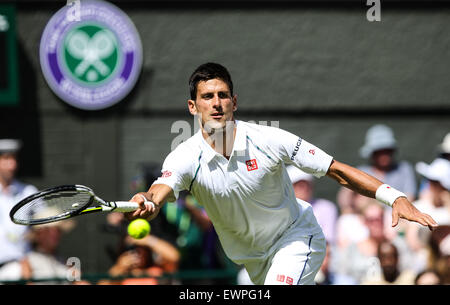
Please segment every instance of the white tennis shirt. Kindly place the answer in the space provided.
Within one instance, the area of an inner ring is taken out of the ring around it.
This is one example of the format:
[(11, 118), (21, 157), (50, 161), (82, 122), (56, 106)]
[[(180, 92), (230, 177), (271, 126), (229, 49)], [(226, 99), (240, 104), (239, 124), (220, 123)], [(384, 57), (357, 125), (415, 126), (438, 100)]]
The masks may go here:
[(295, 198), (294, 191), (285, 166), (291, 164), (319, 178), (326, 174), (333, 158), (313, 145), (293, 134), (278, 128), (253, 124), (236, 120), (237, 127), (234, 145), (229, 160), (217, 152), (205, 141), (200, 130), (190, 138), (176, 147), (165, 159), (162, 170), (162, 175), (153, 184), (164, 184), (173, 188), (176, 198), (181, 190), (189, 190), (205, 209), (215, 228), (227, 256), (237, 264), (243, 264), (266, 258), (274, 251), (285, 233), (294, 223), (296, 234), (311, 235), (322, 231), (313, 214), (311, 205)]

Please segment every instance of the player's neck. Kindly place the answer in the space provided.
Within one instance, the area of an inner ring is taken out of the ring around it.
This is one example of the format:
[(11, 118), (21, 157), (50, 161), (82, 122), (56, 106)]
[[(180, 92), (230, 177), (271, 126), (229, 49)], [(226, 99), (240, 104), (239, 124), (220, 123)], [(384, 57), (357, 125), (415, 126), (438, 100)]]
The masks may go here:
[(218, 153), (222, 155), (228, 160), (232, 152), (236, 133), (236, 124), (234, 120), (227, 122), (224, 128), (216, 129), (212, 129), (209, 133), (202, 127), (202, 134), (206, 142)]

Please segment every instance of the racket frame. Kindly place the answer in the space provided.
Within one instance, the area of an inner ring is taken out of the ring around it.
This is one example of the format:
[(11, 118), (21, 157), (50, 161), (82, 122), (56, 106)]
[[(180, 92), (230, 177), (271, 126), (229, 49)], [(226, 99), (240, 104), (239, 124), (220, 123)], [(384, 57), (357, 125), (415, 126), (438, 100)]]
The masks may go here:
[[(14, 223), (24, 225), (36, 225), (54, 222), (85, 214), (99, 212), (111, 212), (115, 210), (119, 212), (130, 212), (135, 210), (139, 207), (137, 203), (125, 201), (109, 202), (102, 199), (95, 195), (91, 188), (81, 185), (62, 185), (40, 191), (25, 198), (16, 204), (10, 211), (10, 218)], [(14, 214), (21, 208), (37, 198), (46, 196), (55, 193), (61, 192), (64, 191), (74, 191), (76, 192), (81, 191), (89, 194), (90, 196), (89, 200), (83, 205), (78, 208), (58, 215), (40, 219), (21, 221), (15, 219)]]

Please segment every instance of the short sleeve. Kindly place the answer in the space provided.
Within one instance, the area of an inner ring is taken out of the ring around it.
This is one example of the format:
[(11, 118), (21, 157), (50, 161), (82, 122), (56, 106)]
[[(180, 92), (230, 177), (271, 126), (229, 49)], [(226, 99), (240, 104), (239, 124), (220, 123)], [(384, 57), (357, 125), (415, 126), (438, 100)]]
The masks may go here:
[(275, 152), (286, 164), (293, 165), (308, 173), (312, 174), (318, 178), (324, 176), (327, 172), (331, 164), (333, 157), (329, 155), (319, 148), (298, 136), (284, 130), (277, 128), (271, 128), (271, 137), (268, 139), (270, 147), (275, 150)]
[(190, 153), (181, 148), (180, 145), (166, 157), (161, 170), (162, 174), (153, 184), (164, 184), (172, 188), (175, 196), (178, 200), (179, 193), (180, 191), (187, 190), (192, 176), (191, 172), (192, 164), (190, 156)]

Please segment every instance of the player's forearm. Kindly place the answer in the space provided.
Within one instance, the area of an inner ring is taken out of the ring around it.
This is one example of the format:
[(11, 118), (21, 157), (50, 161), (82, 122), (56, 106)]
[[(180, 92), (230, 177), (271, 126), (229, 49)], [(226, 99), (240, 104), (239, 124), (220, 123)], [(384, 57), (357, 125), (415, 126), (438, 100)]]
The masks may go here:
[(155, 184), (150, 187), (148, 191), (144, 194), (147, 199), (148, 200), (152, 202), (160, 208), (167, 202), (174, 202), (176, 199), (173, 192), (172, 188), (164, 184)]
[(335, 160), (334, 159), (328, 171), (327, 175), (337, 181), (339, 184), (367, 197), (374, 198), (377, 190), (379, 186), (383, 184), (383, 183), (374, 177), (358, 169)]

